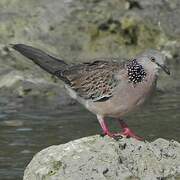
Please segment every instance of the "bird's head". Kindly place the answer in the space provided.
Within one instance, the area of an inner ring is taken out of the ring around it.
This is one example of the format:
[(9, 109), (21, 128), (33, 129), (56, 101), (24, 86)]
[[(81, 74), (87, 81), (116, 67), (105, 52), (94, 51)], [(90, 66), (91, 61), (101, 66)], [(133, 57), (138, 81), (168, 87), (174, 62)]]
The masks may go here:
[(138, 56), (136, 57), (138, 58), (136, 58), (139, 63), (146, 69), (157, 74), (158, 74), (160, 68), (161, 69), (167, 74), (170, 75), (170, 72), (168, 68), (165, 64), (165, 60), (166, 60), (165, 56), (159, 51), (155, 50), (148, 50)]

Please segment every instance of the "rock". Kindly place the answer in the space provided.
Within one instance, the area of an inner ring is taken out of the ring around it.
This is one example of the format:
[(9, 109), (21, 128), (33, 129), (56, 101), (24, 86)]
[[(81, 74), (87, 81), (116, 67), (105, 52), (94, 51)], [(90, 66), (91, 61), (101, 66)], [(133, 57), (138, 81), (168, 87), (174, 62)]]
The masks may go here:
[(16, 127), (23, 126), (24, 122), (21, 120), (4, 120), (6, 121), (1, 121), (0, 124), (1, 126), (5, 126)]
[[(36, 77), (31, 74), (24, 73), (19, 71), (15, 71), (9, 70), (11, 71), (2, 72), (4, 71), (1, 72), (0, 81), (0, 90), (1, 96), (5, 96), (8, 99), (13, 97), (15, 98), (19, 98), (24, 99), (25, 102), (28, 97), (30, 98), (37, 97), (48, 100), (46, 101), (51, 101), (55, 102), (56, 105), (72, 104), (74, 101), (65, 93), (60, 84), (54, 82), (49, 81), (45, 78), (40, 77)], [(62, 89), (61, 90), (61, 91), (58, 90)]]
[(171, 179), (180, 179), (180, 143), (172, 140), (170, 141), (163, 139), (158, 139), (153, 142), (142, 142), (132, 139), (126, 139), (124, 138), (117, 140), (107, 137), (101, 137), (97, 135), (95, 136), (87, 137), (69, 142), (65, 144), (52, 146), (45, 149), (36, 154), (25, 170), (24, 176), (24, 180), (64, 180), (104, 180), (106, 179), (111, 180), (146, 179), (144, 180)]

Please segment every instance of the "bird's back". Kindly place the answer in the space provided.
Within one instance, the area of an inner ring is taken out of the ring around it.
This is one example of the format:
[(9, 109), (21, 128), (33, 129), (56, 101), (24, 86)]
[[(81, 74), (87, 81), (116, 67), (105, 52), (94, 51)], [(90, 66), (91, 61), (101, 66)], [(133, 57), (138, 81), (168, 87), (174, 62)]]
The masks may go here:
[(77, 95), (84, 99), (88, 100), (97, 101), (102, 101), (109, 98), (113, 95), (113, 91), (115, 87), (119, 84), (119, 80), (116, 76), (117, 72), (123, 69), (122, 63), (120, 63), (116, 61), (104, 61), (96, 60), (96, 61), (85, 63), (80, 64), (68, 67), (66, 70), (57, 72), (56, 75), (57, 76), (65, 81), (66, 85), (70, 88), (77, 93)]
[(61, 79), (65, 84), (68, 91), (71, 96), (86, 106), (86, 108), (96, 114), (106, 115), (111, 116), (119, 116), (123, 115), (135, 107), (143, 103), (146, 98), (149, 95), (155, 84), (156, 79), (155, 74), (151, 74), (151, 72), (146, 71), (135, 59), (123, 62), (117, 59), (110, 60), (106, 61), (102, 59), (87, 63), (83, 63), (75, 65), (69, 65), (63, 61), (53, 57), (50, 55), (38, 49), (22, 44), (17, 44), (12, 47), (31, 60), (45, 70)]

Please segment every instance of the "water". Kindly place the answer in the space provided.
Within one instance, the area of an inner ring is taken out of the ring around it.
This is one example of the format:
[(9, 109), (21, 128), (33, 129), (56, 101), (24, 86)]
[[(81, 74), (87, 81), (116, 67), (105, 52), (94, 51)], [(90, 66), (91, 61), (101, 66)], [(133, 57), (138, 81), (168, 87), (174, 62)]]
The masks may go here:
[[(17, 180), (22, 179), (24, 169), (32, 158), (34, 154), (42, 149), (55, 144), (60, 144), (82, 137), (102, 133), (96, 117), (79, 105), (66, 106), (62, 107), (56, 107), (44, 99), (33, 99), (26, 101), (22, 99), (14, 101), (8, 101), (5, 97), (1, 97), (0, 102), (0, 179), (7, 180)], [(180, 114), (179, 110), (180, 106), (180, 81), (179, 83), (180, 72), (178, 71), (180, 67), (176, 65), (177, 66), (172, 66), (173, 72), (171, 78), (168, 83), (165, 91), (157, 93), (155, 97), (142, 109), (126, 117), (128, 125), (135, 130), (137, 134), (150, 141), (160, 137), (168, 139), (174, 139), (180, 141)], [(113, 131), (119, 131), (117, 122), (113, 120), (109, 120), (109, 125)]]

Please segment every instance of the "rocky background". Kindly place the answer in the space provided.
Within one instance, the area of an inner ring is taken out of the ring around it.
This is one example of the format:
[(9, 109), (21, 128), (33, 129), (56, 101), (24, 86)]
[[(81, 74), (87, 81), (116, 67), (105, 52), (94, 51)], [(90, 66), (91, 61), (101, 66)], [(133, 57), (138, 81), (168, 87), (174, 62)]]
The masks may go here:
[(11, 51), (7, 46), (11, 43), (23, 43), (37, 47), (49, 52), (54, 55), (72, 63), (80, 62), (99, 57), (118, 57), (129, 58), (148, 48), (156, 48), (162, 51), (171, 59), (171, 63), (179, 63), (180, 17), (180, 0), (114, 0), (110, 1), (106, 0), (51, 0), (1, 0), (0, 5), (0, 92), (11, 99), (23, 97), (24, 100), (29, 97), (46, 98), (50, 101), (62, 104), (70, 104), (74, 102), (65, 94), (63, 88), (60, 92), (61, 82), (49, 75), (29, 61), (15, 52)]
[[(180, 83), (179, 79), (180, 73), (180, 53), (179, 49), (180, 45), (180, 0), (0, 0), (0, 119), (0, 179), (9, 180), (13, 180), (22, 179), (22, 175), (26, 165), (37, 151), (53, 144), (66, 142), (72, 139), (90, 135), (100, 132), (99, 126), (93, 115), (85, 111), (80, 118), (78, 109), (77, 113), (72, 115), (72, 109), (77, 106), (69, 106), (69, 110), (65, 114), (71, 114), (72, 118), (67, 118), (63, 121), (62, 113), (53, 115), (62, 109), (63, 105), (71, 105), (75, 103), (65, 92), (62, 82), (48, 74), (35, 65), (30, 61), (11, 49), (9, 44), (18, 43), (22, 43), (34, 46), (43, 50), (64, 60), (69, 63), (76, 63), (88, 61), (89, 59), (109, 57), (130, 58), (148, 48), (155, 48), (161, 50), (167, 57), (167, 62), (170, 67), (172, 73), (170, 79), (162, 72), (158, 87), (166, 93), (161, 92), (162, 97), (156, 98), (150, 109), (145, 109), (148, 113), (149, 119), (153, 118), (153, 123), (149, 122), (146, 126), (143, 117), (139, 114), (139, 119), (143, 119), (137, 123), (131, 120), (131, 124), (138, 128), (142, 121), (141, 131), (150, 137), (157, 132), (161, 132), (157, 135), (152, 137), (162, 136), (163, 132), (165, 138), (174, 138), (178, 141), (179, 133), (179, 111)], [(177, 172), (179, 173), (179, 166), (175, 166), (177, 171), (172, 170), (169, 165), (168, 174), (165, 167), (161, 168), (159, 177), (163, 177), (162, 172), (171, 178)], [(166, 154), (169, 153), (169, 145), (173, 150), (174, 142), (161, 140), (154, 141), (161, 146), (160, 142), (168, 149)], [(110, 171), (102, 170), (107, 176), (111, 176), (111, 172), (115, 172), (117, 170)], [(124, 154), (129, 157), (127, 165), (131, 165), (131, 157), (128, 153)], [(17, 112), (22, 112), (23, 119), (18, 119)], [(134, 170), (127, 173), (137, 175), (138, 171)], [(169, 158), (162, 153), (166, 160), (173, 159), (173, 156)], [(39, 114), (34, 115), (35, 109), (40, 110)], [(168, 162), (178, 162), (179, 159), (175, 158), (176, 159)], [(33, 109), (31, 116), (29, 114), (29, 109)], [(48, 171), (54, 178), (54, 172)], [(157, 150), (158, 158), (161, 150)], [(89, 132), (85, 129), (91, 126)], [(137, 150), (137, 157), (141, 158)], [(96, 168), (93, 175), (94, 176), (98, 168)], [(105, 144), (111, 141), (105, 140)], [(4, 117), (10, 115), (9, 119)], [(48, 111), (50, 115), (46, 117)], [(101, 170), (98, 175), (102, 175)], [(72, 132), (68, 132), (69, 128)], [(121, 165), (113, 167), (121, 167)], [(65, 124), (66, 121), (70, 123)]]

